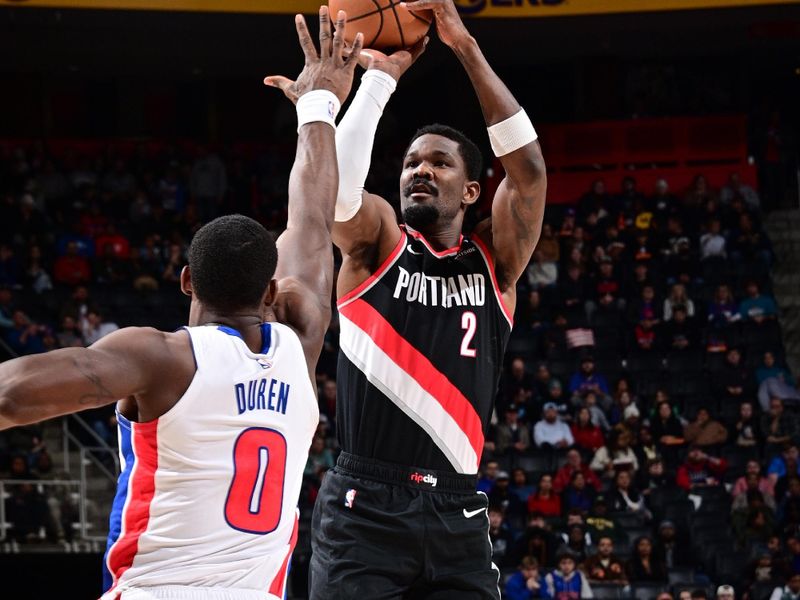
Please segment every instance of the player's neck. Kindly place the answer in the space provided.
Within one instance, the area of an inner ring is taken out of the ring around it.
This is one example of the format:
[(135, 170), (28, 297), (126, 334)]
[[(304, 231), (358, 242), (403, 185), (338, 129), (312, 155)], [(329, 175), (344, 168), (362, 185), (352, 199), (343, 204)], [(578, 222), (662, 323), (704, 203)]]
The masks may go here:
[(436, 224), (428, 228), (424, 231), (420, 231), (406, 225), (406, 229), (413, 234), (418, 234), (422, 236), (435, 251), (439, 252), (444, 251), (458, 246), (461, 240), (461, 230), (460, 223), (456, 225), (452, 222), (444, 225)]
[(202, 326), (206, 325), (227, 327), (236, 331), (240, 334), (248, 347), (254, 352), (258, 352), (263, 344), (261, 328), (263, 317), (253, 312), (249, 312), (238, 314), (220, 314), (210, 310), (202, 309), (190, 320), (190, 326)]

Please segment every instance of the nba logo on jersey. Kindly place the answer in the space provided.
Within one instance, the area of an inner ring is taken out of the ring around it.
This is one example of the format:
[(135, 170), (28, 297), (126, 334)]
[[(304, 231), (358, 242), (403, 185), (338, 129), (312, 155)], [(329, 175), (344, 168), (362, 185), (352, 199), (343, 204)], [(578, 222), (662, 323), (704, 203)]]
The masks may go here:
[(350, 489), (346, 492), (345, 501), (345, 507), (352, 509), (357, 492), (355, 489)]

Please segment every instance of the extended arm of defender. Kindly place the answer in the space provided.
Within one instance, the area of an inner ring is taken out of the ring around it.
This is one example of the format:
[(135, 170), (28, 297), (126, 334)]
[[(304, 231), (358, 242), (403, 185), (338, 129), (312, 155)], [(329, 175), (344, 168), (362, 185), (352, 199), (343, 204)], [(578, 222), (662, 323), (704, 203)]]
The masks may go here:
[(10, 360), (0, 365), (0, 429), (28, 424), (87, 409), (106, 405), (121, 399), (147, 392), (154, 382), (167, 377), (167, 369), (174, 365), (181, 349), (167, 339), (168, 334), (147, 328), (127, 328), (110, 334), (88, 348), (70, 348)]
[[(538, 142), (533, 141), (499, 157), (507, 174), (493, 199), (491, 238), (501, 286), (504, 290), (513, 287), (527, 265), (540, 235), (544, 211), (546, 186), (546, 169)], [(421, 0), (405, 4), (409, 10), (433, 10), (438, 34), (445, 44), (452, 48), (467, 72), (477, 95), (487, 126), (494, 126), (520, 113), (521, 107), (503, 82), (491, 68), (475, 40), (464, 27), (452, 0)]]

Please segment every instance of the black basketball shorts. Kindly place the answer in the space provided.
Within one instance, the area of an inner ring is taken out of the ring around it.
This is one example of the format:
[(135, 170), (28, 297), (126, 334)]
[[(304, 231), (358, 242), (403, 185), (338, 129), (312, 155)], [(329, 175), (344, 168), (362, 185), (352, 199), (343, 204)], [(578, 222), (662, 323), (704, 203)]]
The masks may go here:
[(335, 468), (326, 474), (317, 499), (312, 520), (312, 546), (310, 600), (386, 600), (405, 599), (446, 600), (500, 599), (499, 572), (491, 561), (492, 549), (488, 534), (487, 496), (475, 491), (476, 477), (391, 464), (342, 453)]

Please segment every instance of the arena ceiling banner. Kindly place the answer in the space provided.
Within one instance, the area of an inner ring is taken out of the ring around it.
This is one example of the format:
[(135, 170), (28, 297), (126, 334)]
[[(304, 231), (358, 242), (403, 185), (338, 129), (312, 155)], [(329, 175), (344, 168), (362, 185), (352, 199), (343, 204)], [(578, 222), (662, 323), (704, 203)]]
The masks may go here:
[[(474, 17), (517, 18), (642, 12), (787, 4), (800, 4), (800, 0), (454, 0), (463, 15)], [(323, 0), (0, 0), (0, 5), (60, 8), (182, 11), (203, 12), (260, 13), (292, 14), (297, 13), (315, 13)], [(384, 4), (397, 0), (379, 0)]]

